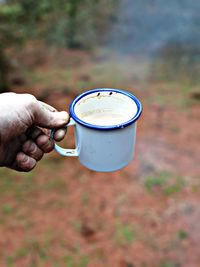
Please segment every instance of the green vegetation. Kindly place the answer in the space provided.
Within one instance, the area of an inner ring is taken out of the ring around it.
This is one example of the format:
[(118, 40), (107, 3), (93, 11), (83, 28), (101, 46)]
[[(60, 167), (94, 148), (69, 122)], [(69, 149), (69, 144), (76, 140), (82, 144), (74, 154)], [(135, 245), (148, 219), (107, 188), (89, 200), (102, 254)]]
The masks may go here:
[(88, 255), (82, 255), (78, 257), (77, 256), (77, 255), (68, 254), (66, 255), (65, 255), (63, 259), (66, 265), (66, 267), (87, 267), (89, 263), (90, 260)]
[(82, 255), (79, 260), (79, 265), (77, 266), (82, 267), (87, 267), (90, 261), (90, 260), (89, 256), (85, 255)]
[(89, 204), (90, 200), (90, 196), (88, 192), (83, 192), (81, 196), (81, 201), (82, 205), (87, 206)]
[(174, 175), (166, 172), (161, 172), (154, 176), (148, 177), (145, 180), (145, 187), (148, 192), (153, 193), (161, 193), (167, 196), (180, 192), (183, 188), (185, 184), (183, 177), (177, 176)]
[(66, 182), (62, 180), (58, 177), (55, 177), (45, 183), (43, 186), (43, 189), (47, 191), (53, 191), (55, 190), (61, 193), (67, 193), (67, 187)]
[(137, 234), (134, 225), (130, 224), (126, 224), (119, 222), (121, 223), (117, 223), (114, 235), (114, 238), (117, 244), (121, 246), (130, 244), (134, 242), (137, 238)]
[(76, 232), (80, 233), (82, 228), (82, 222), (77, 219), (78, 220), (74, 220), (72, 223), (72, 226)]
[[(36, 190), (37, 185), (35, 184), (34, 171), (26, 174), (20, 173), (16, 175), (16, 173), (9, 170), (4, 169), (0, 169), (0, 192), (1, 196), (14, 196), (18, 202), (25, 201), (23, 200), (27, 198), (27, 196), (34, 192), (35, 188)], [(4, 211), (6, 212), (5, 210), (9, 210), (9, 206), (8, 208), (7, 206)]]
[(28, 41), (35, 40), (39, 40), (44, 43), (55, 44), (58, 46), (73, 48), (91, 48), (98, 40), (103, 33), (108, 23), (114, 8), (116, 8), (118, 1), (114, 0), (105, 1), (87, 0), (71, 0), (67, 1), (57, 0), (50, 1), (46, 0), (35, 1), (35, 0), (7, 0), (0, 4), (0, 92), (6, 91), (9, 87), (9, 75), (12, 56), (7, 52), (12, 48), (17, 53), (17, 47), (20, 48)]
[(180, 240), (184, 240), (188, 238), (188, 233), (184, 230), (179, 230), (177, 234), (179, 239)]
[[(10, 266), (14, 265), (15, 261), (25, 258), (30, 255), (32, 258), (32, 256), (37, 258), (37, 259), (33, 266), (38, 266), (37, 263), (41, 261), (42, 261), (44, 262), (47, 258), (47, 253), (46, 248), (45, 248), (36, 240), (30, 240), (23, 246), (19, 248), (19, 249), (12, 253), (12, 257), (11, 255), (6, 257), (6, 263)], [(32, 266), (31, 264), (30, 266)]]
[(8, 203), (6, 204), (4, 204), (2, 210), (3, 213), (5, 214), (9, 214), (13, 212), (13, 210), (14, 210), (12, 205)]
[(167, 261), (169, 260), (161, 262), (160, 266), (158, 267), (180, 267), (180, 265), (176, 263), (172, 262), (174, 261)]
[(14, 265), (14, 258), (11, 256), (6, 257), (6, 261), (5, 259), (6, 265), (8, 267), (13, 267)]
[(75, 260), (73, 256), (71, 255), (65, 255), (63, 259), (66, 265), (66, 267), (74, 267), (75, 265)]
[(199, 84), (200, 80), (199, 77), (199, 73), (200, 61), (199, 54), (200, 50), (199, 47), (192, 44), (184, 44), (177, 42), (168, 42), (163, 48), (161, 52), (154, 62), (152, 68), (152, 78), (159, 80), (172, 80), (174, 81), (179, 80), (183, 80), (187, 83), (195, 85), (195, 84)]
[(24, 31), (24, 27), (22, 23), (20, 25), (21, 16), (23, 15), (23, 11), (21, 7), (16, 1), (11, 1), (14, 3), (8, 3), (0, 4), (0, 92), (6, 91), (8, 88), (8, 74), (10, 70), (10, 60), (6, 51), (10, 48), (14, 46), (17, 46), (23, 42)]
[(0, 175), (1, 179), (0, 180), (0, 193), (2, 194), (7, 193), (12, 190), (13, 186), (13, 181), (11, 177), (8, 176), (10, 175), (5, 175), (3, 171), (2, 173), (1, 171), (2, 175)]

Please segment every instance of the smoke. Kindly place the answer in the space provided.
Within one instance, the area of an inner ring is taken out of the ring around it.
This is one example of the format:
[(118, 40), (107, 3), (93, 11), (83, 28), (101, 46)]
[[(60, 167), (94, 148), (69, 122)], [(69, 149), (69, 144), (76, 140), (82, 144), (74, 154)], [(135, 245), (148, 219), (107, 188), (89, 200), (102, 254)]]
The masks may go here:
[(199, 32), (200, 18), (199, 14), (200, 8), (200, 1), (196, 0), (168, 0), (170, 1), (162, 0), (120, 0), (119, 5), (118, 14), (115, 14), (115, 19), (110, 28), (110, 30), (106, 37), (106, 43), (107, 47), (120, 53), (146, 55), (150, 56), (159, 53), (162, 49), (162, 48), (171, 43), (177, 43), (183, 46), (192, 46), (196, 47), (200, 45), (200, 36)]

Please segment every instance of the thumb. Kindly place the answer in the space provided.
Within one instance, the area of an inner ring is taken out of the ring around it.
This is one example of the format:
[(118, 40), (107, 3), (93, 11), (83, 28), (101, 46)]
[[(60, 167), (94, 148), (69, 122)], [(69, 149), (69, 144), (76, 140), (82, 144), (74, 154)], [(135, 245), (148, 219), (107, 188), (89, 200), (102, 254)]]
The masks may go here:
[(59, 128), (65, 125), (69, 120), (69, 115), (68, 113), (64, 111), (58, 112), (56, 109), (49, 105), (40, 101), (37, 101), (37, 103), (36, 107), (34, 111), (34, 124), (38, 125), (38, 126), (46, 128)]

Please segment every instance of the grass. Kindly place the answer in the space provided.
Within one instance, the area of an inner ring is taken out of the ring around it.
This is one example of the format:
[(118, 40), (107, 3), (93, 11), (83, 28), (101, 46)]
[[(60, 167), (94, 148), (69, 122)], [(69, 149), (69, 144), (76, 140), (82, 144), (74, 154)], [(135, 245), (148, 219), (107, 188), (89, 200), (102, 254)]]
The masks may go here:
[(174, 175), (167, 172), (161, 172), (156, 175), (148, 177), (147, 177), (144, 183), (146, 190), (150, 193), (161, 193), (166, 196), (169, 196), (178, 193), (184, 188), (185, 184), (184, 178), (180, 176), (174, 176)]
[(79, 260), (79, 262), (78, 266), (81, 267), (87, 267), (89, 263), (90, 259), (88, 255), (82, 255)]
[(71, 81), (73, 79), (71, 70), (51, 67), (52, 68), (48, 68), (48, 71), (45, 72), (40, 70), (36, 70), (26, 71), (28, 70), (23, 71), (22, 75), (24, 76), (29, 86), (34, 86), (40, 84), (45, 87), (48, 87), (48, 90), (51, 89), (53, 90), (54, 86), (56, 87), (59, 86), (63, 87), (69, 84)]
[(115, 241), (119, 246), (128, 245), (129, 245), (134, 242), (137, 238), (137, 234), (135, 228), (132, 224), (126, 224), (119, 222), (121, 223), (117, 223), (115, 230), (114, 237)]
[(82, 205), (87, 206), (90, 202), (90, 196), (88, 192), (83, 192), (81, 196), (81, 201)]
[(90, 257), (87, 255), (81, 255), (79, 256), (71, 254), (68, 254), (64, 256), (63, 259), (66, 267), (87, 267), (90, 261)]
[(1, 197), (6, 196), (14, 196), (17, 201), (23, 200), (32, 192), (36, 189), (37, 185), (35, 182), (35, 176), (36, 178), (35, 171), (34, 171), (27, 173), (17, 173), (8, 169), (0, 169), (0, 195)]
[(39, 266), (40, 261), (41, 262), (45, 262), (49, 259), (49, 255), (51, 259), (51, 257), (49, 254), (49, 247), (50, 245), (48, 241), (48, 243), (44, 242), (43, 243), (34, 238), (30, 239), (25, 240), (24, 244), (15, 251), (13, 251), (11, 255), (8, 255), (5, 259), (6, 263), (10, 262), (10, 264), (11, 264), (21, 259), (33, 257), (37, 259), (36, 263), (39, 264), (35, 266)]
[(176, 133), (175, 134), (180, 132), (182, 130), (177, 126), (173, 125), (170, 129), (172, 133)]
[(150, 249), (154, 251), (154, 252), (159, 251), (159, 245), (155, 236), (151, 235), (144, 235), (143, 238), (144, 241)]
[(127, 203), (128, 199), (127, 195), (125, 193), (121, 193), (117, 198), (117, 204), (119, 205), (123, 205)]
[(75, 258), (71, 255), (65, 255), (63, 259), (66, 267), (75, 267)]
[(62, 180), (58, 177), (55, 177), (45, 183), (42, 188), (46, 191), (54, 191), (54, 190), (59, 192), (62, 193), (67, 193), (68, 189), (67, 191), (67, 186), (66, 182)]
[(80, 233), (81, 231), (82, 226), (82, 222), (78, 220), (74, 220), (71, 225), (72, 225), (73, 229), (77, 232)]
[(26, 247), (22, 247), (18, 249), (15, 253), (15, 260), (26, 257), (29, 253), (29, 249)]
[(191, 188), (193, 193), (199, 193), (200, 187), (200, 176), (198, 176), (194, 179), (196, 180), (194, 181)]
[(14, 258), (11, 256), (7, 256), (9, 257), (6, 257), (5, 263), (6, 261), (6, 267), (13, 267), (14, 265)]
[(7, 214), (5, 215), (10, 214), (14, 211), (14, 210), (13, 206), (11, 204), (7, 203), (3, 205), (2, 210), (3, 214)]
[(177, 234), (177, 235), (179, 239), (180, 240), (184, 240), (188, 238), (188, 233), (184, 230), (179, 230)]
[(43, 260), (47, 259), (47, 247), (43, 246), (44, 245), (39, 242), (39, 241), (35, 239), (30, 239), (32, 240), (29, 240), (25, 247), (20, 249), (22, 250), (17, 253), (21, 252), (21, 254), (26, 255), (31, 254), (38, 255), (41, 260)]
[[(54, 230), (50, 229), (52, 230), (47, 231), (42, 240), (42, 241), (35, 238), (26, 239), (22, 245), (16, 250), (11, 253), (10, 255), (4, 256), (4, 260), (7, 266), (15, 266), (16, 262), (20, 262), (20, 260), (26, 260), (29, 262), (29, 266), (39, 267), (40, 266), (56, 266), (83, 267), (87, 267), (89, 263), (90, 259), (89, 255), (82, 253), (80, 245), (73, 249), (73, 253), (72, 251), (66, 253), (66, 243), (64, 247), (60, 242), (59, 254), (59, 258), (54, 252), (54, 244), (58, 241), (63, 239), (56, 234)], [(31, 266), (31, 259), (35, 259)]]
[(172, 262), (174, 261), (167, 260), (166, 261), (162, 261), (159, 266), (160, 267), (180, 267), (180, 265), (176, 263)]
[(174, 80), (176, 81), (170, 80), (163, 80), (159, 81), (153, 81), (147, 85), (147, 89), (151, 89), (151, 94), (147, 97), (143, 99), (143, 102), (148, 105), (153, 103), (158, 105), (162, 107), (171, 107), (175, 108), (179, 111), (183, 111), (183, 107), (187, 109), (191, 107), (193, 103), (197, 103), (197, 100), (192, 99), (191, 94), (193, 92), (198, 92), (199, 88), (199, 85), (192, 84), (191, 82), (186, 82), (182, 80)]
[(0, 221), (0, 225), (4, 225), (6, 222), (5, 218), (2, 218), (1, 216)]
[(6, 193), (10, 191), (11, 190), (12, 190), (14, 182), (12, 175), (12, 173), (6, 169), (2, 168), (0, 170), (0, 193), (1, 195)]

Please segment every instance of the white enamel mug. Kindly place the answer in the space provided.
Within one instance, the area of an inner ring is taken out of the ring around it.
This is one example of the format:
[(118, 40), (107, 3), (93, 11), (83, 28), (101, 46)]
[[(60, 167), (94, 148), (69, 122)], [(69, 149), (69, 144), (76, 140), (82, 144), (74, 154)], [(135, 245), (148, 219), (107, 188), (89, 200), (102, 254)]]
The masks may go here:
[[(139, 100), (133, 95), (127, 92), (121, 90), (108, 88), (103, 88), (99, 89), (95, 89), (85, 92), (74, 99), (70, 106), (70, 122), (65, 126), (67, 127), (73, 125), (75, 128), (75, 137), (76, 149), (66, 149), (55, 144), (55, 149), (61, 156), (75, 156), (79, 157), (80, 163), (89, 169), (100, 172), (110, 172), (118, 170), (126, 166), (133, 159), (136, 137), (136, 120), (140, 117), (142, 110), (142, 106)], [(92, 116), (96, 114), (102, 118), (99, 120)]]

